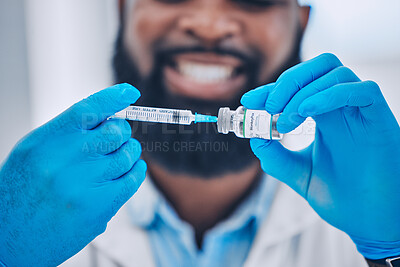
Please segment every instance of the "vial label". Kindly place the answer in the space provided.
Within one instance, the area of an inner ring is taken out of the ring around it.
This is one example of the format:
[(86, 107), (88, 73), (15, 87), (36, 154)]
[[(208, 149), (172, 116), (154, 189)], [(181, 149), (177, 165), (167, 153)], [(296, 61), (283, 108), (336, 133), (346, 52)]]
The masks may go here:
[(271, 124), (271, 115), (265, 111), (261, 110), (252, 110), (246, 109), (244, 117), (243, 130), (243, 134), (245, 138), (254, 138), (271, 139), (271, 134), (270, 130)]

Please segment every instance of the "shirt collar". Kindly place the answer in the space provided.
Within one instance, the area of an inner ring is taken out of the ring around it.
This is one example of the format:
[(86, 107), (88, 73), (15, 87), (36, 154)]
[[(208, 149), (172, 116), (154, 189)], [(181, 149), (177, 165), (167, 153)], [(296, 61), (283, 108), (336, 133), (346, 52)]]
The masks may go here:
[[(192, 227), (181, 220), (169, 203), (158, 189), (154, 185), (148, 177), (138, 191), (127, 204), (128, 210), (130, 217), (131, 223), (142, 228), (150, 228), (158, 218), (163, 220), (171, 227), (179, 231), (187, 231)], [(233, 231), (243, 226), (251, 220), (255, 220), (256, 225), (260, 225), (267, 214), (275, 192), (278, 182), (273, 178), (265, 174), (256, 189), (245, 199), (228, 218), (222, 221), (214, 227), (211, 231)]]

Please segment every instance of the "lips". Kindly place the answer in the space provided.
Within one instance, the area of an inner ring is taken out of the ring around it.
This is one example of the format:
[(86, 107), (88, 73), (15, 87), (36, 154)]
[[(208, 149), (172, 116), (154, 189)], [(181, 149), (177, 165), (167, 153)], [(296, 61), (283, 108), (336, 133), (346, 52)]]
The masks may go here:
[(229, 99), (242, 90), (245, 85), (247, 79), (243, 69), (243, 63), (238, 59), (232, 56), (219, 55), (211, 53), (186, 53), (175, 56), (164, 68), (164, 77), (167, 89), (176, 94), (183, 95), (188, 97), (213, 100), (222, 99)]

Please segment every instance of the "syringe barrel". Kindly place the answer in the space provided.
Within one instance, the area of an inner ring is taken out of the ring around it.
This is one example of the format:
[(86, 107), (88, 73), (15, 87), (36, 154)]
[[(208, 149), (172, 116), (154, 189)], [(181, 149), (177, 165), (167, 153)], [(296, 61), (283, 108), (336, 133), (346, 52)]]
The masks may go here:
[(190, 125), (194, 120), (194, 116), (190, 110), (184, 110), (170, 109), (150, 107), (136, 106), (131, 106), (119, 112), (110, 118), (121, 118), (129, 120), (147, 122), (164, 123), (179, 124)]

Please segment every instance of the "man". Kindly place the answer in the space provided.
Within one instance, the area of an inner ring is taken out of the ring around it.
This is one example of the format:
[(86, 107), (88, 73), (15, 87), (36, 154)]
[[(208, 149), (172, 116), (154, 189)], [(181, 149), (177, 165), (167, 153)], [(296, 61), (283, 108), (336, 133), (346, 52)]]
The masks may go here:
[[(58, 264), (75, 254), (105, 229), (105, 225), (141, 184), (146, 170), (137, 141), (129, 138), (130, 132), (143, 144), (143, 158), (148, 164), (148, 179), (140, 190), (109, 224), (107, 231), (66, 264), (81, 266), (99, 265), (116, 266), (366, 266), (364, 257), (377, 261), (368, 263), (384, 266), (384, 259), (400, 255), (400, 219), (398, 210), (400, 199), (397, 193), (400, 159), (399, 126), (375, 83), (361, 81), (333, 55), (325, 54), (299, 65), (299, 46), (309, 15), (309, 7), (299, 6), (296, 0), (137, 0), (120, 3), (121, 24), (114, 61), (116, 82), (128, 82), (141, 89), (142, 96), (137, 103), (142, 105), (190, 109), (214, 115), (221, 106), (237, 107), (241, 103), (250, 109), (265, 109), (272, 114), (282, 113), (277, 124), (280, 133), (290, 132), (311, 115), (317, 123), (315, 142), (306, 149), (298, 152), (287, 151), (279, 142), (254, 139), (250, 141), (217, 134), (214, 129), (201, 124), (189, 127), (140, 124), (127, 125), (124, 121), (104, 119), (139, 99), (138, 90), (123, 84), (103, 91), (79, 103), (23, 140), (13, 151), (1, 170), (2, 217), (0, 260), (6, 265), (51, 265)], [(228, 150), (184, 149), (190, 141), (199, 144), (227, 143)], [(293, 191), (264, 172), (284, 182), (306, 199), (308, 203)], [(265, 85), (243, 95), (247, 89)], [(345, 234), (320, 219), (318, 215)]]

